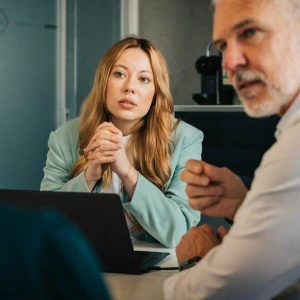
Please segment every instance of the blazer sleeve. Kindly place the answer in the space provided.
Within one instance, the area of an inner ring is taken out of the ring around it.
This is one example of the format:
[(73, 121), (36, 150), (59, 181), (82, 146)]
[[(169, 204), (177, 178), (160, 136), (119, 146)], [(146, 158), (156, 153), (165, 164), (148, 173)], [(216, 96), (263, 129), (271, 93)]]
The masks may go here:
[(192, 226), (196, 226), (200, 220), (200, 212), (192, 209), (188, 203), (188, 198), (185, 192), (186, 184), (181, 180), (180, 176), (181, 172), (185, 169), (185, 165), (188, 159), (196, 159), (201, 160), (203, 133), (194, 127), (184, 124), (179, 127), (174, 137), (175, 149), (171, 157), (172, 171), (170, 180), (164, 192), (160, 190), (143, 176), (139, 173), (138, 180), (134, 194), (130, 202), (124, 204), (124, 208), (135, 216), (138, 221), (148, 234), (166, 247), (175, 247), (179, 242), (181, 238)]
[[(60, 131), (55, 131), (50, 134), (48, 142), (48, 147), (49, 149), (47, 155), (46, 164), (44, 168), (44, 176), (41, 182), (40, 190), (57, 191), (89, 192), (84, 175), (84, 172), (82, 172), (77, 176), (71, 179), (70, 173), (72, 169), (74, 164), (78, 157), (77, 150), (77, 145), (72, 141), (75, 139), (71, 139), (68, 137), (72, 134), (66, 134), (62, 135)], [(71, 141), (65, 141), (69, 138)]]

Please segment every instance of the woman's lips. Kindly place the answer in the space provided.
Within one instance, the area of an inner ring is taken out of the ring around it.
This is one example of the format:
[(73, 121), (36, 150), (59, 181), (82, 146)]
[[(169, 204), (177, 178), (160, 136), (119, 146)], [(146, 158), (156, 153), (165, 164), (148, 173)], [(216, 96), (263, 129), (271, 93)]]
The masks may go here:
[(124, 108), (127, 109), (131, 109), (137, 106), (136, 105), (131, 99), (123, 99), (117, 102)]

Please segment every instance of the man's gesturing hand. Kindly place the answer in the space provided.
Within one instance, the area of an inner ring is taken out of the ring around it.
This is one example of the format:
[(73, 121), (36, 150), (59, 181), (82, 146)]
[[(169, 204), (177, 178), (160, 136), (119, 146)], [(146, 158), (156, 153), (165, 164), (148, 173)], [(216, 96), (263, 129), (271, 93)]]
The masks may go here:
[(233, 219), (236, 212), (243, 201), (247, 193), (247, 189), (240, 178), (228, 169), (223, 167), (221, 168), (214, 166), (203, 161), (189, 160), (186, 164), (186, 169), (181, 174), (181, 179), (187, 183), (186, 190), (189, 199), (189, 203), (191, 207), (202, 212), (202, 213), (213, 216), (224, 217), (231, 219)]

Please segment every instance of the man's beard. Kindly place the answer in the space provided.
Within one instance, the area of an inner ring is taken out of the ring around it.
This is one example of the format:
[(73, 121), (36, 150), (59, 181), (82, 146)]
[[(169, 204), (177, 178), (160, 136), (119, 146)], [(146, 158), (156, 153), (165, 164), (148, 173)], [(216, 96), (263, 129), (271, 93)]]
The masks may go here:
[[(234, 73), (233, 84), (239, 98), (243, 102), (245, 111), (249, 116), (258, 118), (260, 117), (264, 117), (280, 113), (282, 108), (288, 101), (287, 97), (275, 87), (269, 84), (264, 75), (260, 72), (246, 71), (241, 70)], [(237, 89), (238, 83), (245, 80), (248, 81), (259, 81), (263, 85), (266, 90), (263, 96), (258, 96), (258, 92), (253, 89), (244, 93), (242, 93)]]

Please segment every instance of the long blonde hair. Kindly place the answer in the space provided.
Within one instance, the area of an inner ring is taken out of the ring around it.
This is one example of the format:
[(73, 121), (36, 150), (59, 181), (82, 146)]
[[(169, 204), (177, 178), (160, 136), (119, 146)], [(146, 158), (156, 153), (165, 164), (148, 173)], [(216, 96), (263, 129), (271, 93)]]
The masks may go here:
[[(88, 160), (83, 154), (83, 149), (87, 146), (97, 127), (102, 123), (110, 120), (110, 114), (107, 108), (106, 101), (107, 83), (112, 69), (119, 56), (128, 48), (140, 48), (148, 55), (153, 73), (155, 89), (155, 94), (150, 108), (148, 112), (135, 126), (127, 146), (132, 164), (136, 170), (161, 190), (164, 191), (165, 186), (169, 179), (170, 175), (170, 156), (173, 149), (173, 144), (171, 140), (171, 135), (176, 125), (173, 122), (174, 105), (169, 86), (169, 75), (166, 61), (157, 47), (148, 40), (131, 35), (121, 40), (111, 47), (103, 57), (100, 62), (96, 71), (94, 82), (91, 92), (85, 99), (81, 108), (80, 118), (79, 139), (79, 150), (80, 156), (76, 162), (71, 172), (73, 178), (83, 171), (88, 166)], [(103, 189), (106, 190), (111, 180), (111, 169), (108, 167), (103, 176)], [(136, 225), (136, 229), (141, 229), (135, 218), (131, 215), (131, 221)]]

